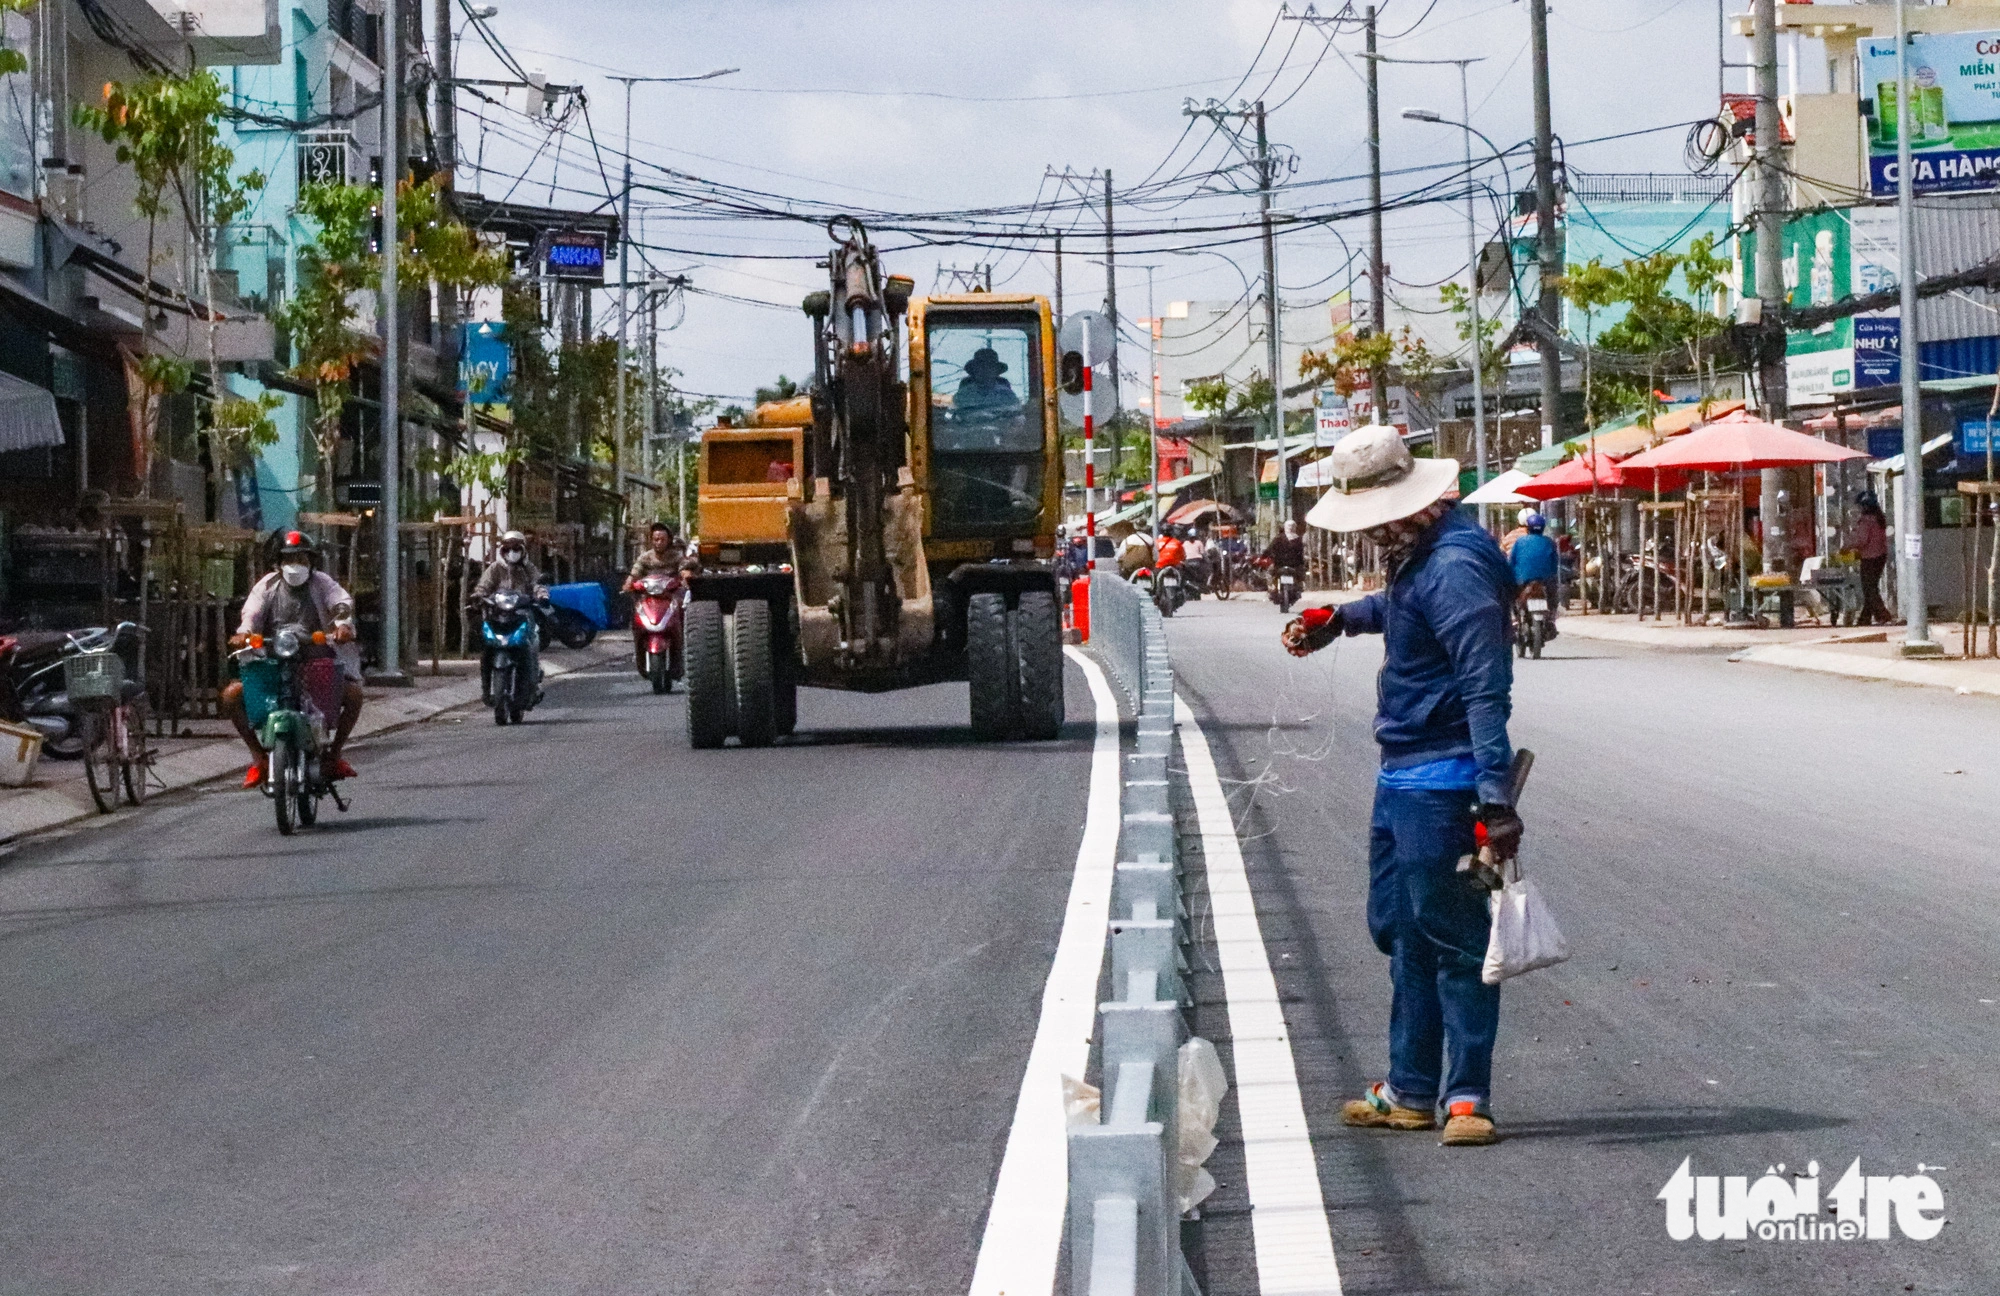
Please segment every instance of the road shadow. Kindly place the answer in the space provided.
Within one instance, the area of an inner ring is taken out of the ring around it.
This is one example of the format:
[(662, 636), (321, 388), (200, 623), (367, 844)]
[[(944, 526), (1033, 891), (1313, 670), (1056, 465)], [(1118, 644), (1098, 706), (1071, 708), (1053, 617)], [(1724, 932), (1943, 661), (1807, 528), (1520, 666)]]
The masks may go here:
[(1848, 1118), (1772, 1107), (1742, 1106), (1738, 1107), (1680, 1107), (1642, 1108), (1586, 1113), (1575, 1117), (1548, 1121), (1511, 1123), (1504, 1128), (1508, 1140), (1575, 1139), (1598, 1145), (1648, 1145), (1689, 1139), (1799, 1132), (1850, 1125)]
[(481, 816), (437, 816), (401, 815), (354, 816), (337, 812), (331, 815), (326, 814), (327, 807), (323, 806), (321, 820), (307, 832), (339, 831), (344, 832), (369, 830), (435, 826), (458, 823), (468, 824), (486, 822)]
[(1053, 741), (995, 741), (976, 738), (968, 726), (919, 726), (819, 728), (799, 731), (788, 737), (779, 739), (777, 745), (806, 747), (877, 746), (980, 749), (998, 751), (1021, 749), (1043, 750), (1094, 737), (1094, 726), (1072, 722), (1064, 725)]

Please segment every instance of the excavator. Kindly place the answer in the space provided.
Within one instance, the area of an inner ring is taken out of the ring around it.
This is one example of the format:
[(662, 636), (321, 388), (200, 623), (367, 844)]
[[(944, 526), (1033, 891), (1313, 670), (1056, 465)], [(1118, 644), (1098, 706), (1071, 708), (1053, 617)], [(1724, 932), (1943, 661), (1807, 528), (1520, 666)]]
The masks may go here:
[(702, 436), (698, 486), (700, 572), (692, 579), (685, 626), (688, 736), (694, 748), (766, 746), (795, 729), (800, 686), (878, 693), (963, 678), (969, 684), (971, 729), (979, 739), (1053, 739), (1064, 719), (1061, 605), (1053, 563), (1064, 472), (1057, 405), (1056, 333), (1046, 298), (985, 292), (916, 298), (910, 278), (886, 274), (862, 224), (842, 216), (830, 222), (829, 286), (802, 303), (813, 330), (813, 379), (808, 394), (758, 406), (742, 427), (717, 427)]

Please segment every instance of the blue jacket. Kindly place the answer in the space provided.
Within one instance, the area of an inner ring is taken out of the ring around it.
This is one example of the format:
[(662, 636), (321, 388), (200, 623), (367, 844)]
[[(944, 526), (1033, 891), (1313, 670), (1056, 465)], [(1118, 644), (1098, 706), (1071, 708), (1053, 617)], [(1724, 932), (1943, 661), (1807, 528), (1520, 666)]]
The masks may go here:
[(1443, 758), (1471, 754), (1478, 764), (1477, 787), (1481, 802), (1511, 804), (1508, 780), (1512, 751), (1506, 728), (1511, 711), (1513, 575), (1495, 540), (1477, 524), (1452, 511), (1421, 538), (1386, 590), (1342, 607), (1339, 622), (1345, 634), (1383, 633), (1386, 657), (1378, 680), (1378, 711), (1373, 730), (1385, 769), (1406, 768)]
[(1516, 539), (1510, 552), (1512, 573), (1517, 587), (1524, 586), (1533, 581), (1540, 581), (1552, 588), (1556, 582), (1559, 568), (1559, 557), (1556, 543), (1544, 534), (1530, 533)]

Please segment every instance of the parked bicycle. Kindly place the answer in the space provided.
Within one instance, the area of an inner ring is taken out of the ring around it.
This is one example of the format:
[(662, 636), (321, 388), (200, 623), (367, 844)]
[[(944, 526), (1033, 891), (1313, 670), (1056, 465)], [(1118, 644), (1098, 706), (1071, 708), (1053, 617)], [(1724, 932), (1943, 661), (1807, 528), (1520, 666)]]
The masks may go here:
[[(127, 677), (125, 658), (111, 646), (76, 652), (62, 659), (66, 694), (79, 719), (87, 786), (100, 813), (112, 813), (122, 798), (133, 807), (142, 804), (151, 786), (158, 782), (152, 768), (155, 755), (148, 743), (146, 728), (148, 716), (144, 686)], [(143, 638), (143, 628), (131, 626), (135, 638)]]

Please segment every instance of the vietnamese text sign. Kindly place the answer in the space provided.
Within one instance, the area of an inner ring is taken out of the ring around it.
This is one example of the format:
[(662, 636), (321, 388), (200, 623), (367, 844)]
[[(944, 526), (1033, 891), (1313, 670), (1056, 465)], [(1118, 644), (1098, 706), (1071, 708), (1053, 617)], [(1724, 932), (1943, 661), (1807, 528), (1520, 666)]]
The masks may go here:
[[(1913, 187), (1917, 193), (1981, 190), (2000, 186), (2000, 32), (1917, 33), (1911, 37), (1908, 52), (1910, 137)], [(1867, 121), (1871, 191), (1878, 196), (1894, 195), (1897, 188), (1898, 111), (1899, 89), (1895, 40), (1867, 39), (1859, 42), (1862, 99), (1874, 107)]]

